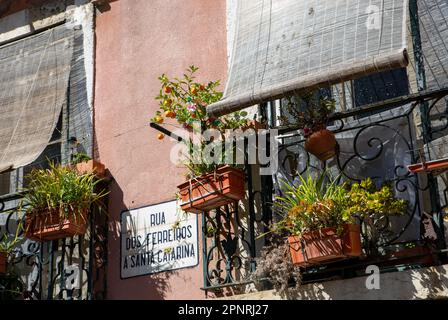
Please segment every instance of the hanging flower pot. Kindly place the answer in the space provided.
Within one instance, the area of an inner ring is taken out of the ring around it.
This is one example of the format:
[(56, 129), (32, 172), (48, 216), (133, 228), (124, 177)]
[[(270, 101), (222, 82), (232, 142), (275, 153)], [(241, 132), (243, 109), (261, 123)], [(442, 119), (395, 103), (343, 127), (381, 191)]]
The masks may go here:
[(360, 229), (359, 225), (353, 224), (344, 224), (342, 234), (338, 235), (336, 228), (326, 228), (316, 231), (304, 233), (301, 237), (295, 236), (288, 237), (292, 261), (295, 265), (304, 267), (315, 264), (320, 264), (349, 258), (350, 257), (356, 257), (361, 255), (361, 248)]
[(94, 173), (97, 178), (101, 178), (105, 177), (105, 165), (95, 160), (92, 159), (87, 161), (77, 163), (76, 166), (76, 171), (81, 174), (92, 173)]
[(311, 133), (306, 139), (305, 144), (305, 150), (310, 153), (317, 157), (319, 160), (324, 161), (334, 157), (336, 154), (337, 142), (334, 133), (324, 128), (325, 129), (320, 129)]
[(50, 169), (33, 169), (27, 177), (29, 183), (24, 195), (24, 202), (27, 203), (27, 210), (25, 220), (25, 235), (29, 238), (38, 241), (46, 241), (81, 235), (85, 233), (87, 228), (88, 213), (92, 205), (102, 205), (100, 200), (109, 193), (103, 189), (97, 188), (102, 179), (96, 179), (93, 172), (89, 172), (85, 174), (81, 175), (72, 167), (64, 167), (50, 163)]
[(224, 166), (219, 168), (214, 172), (206, 174), (194, 179), (191, 179), (179, 185), (181, 200), (181, 207), (183, 211), (199, 214), (204, 211), (208, 211), (234, 202), (244, 198), (245, 194), (245, 175), (243, 171), (229, 166)]
[(5, 274), (7, 270), (7, 253), (2, 251), (0, 251), (0, 274)]
[(88, 209), (84, 209), (77, 212), (69, 212), (65, 215), (61, 215), (58, 209), (47, 209), (49, 210), (33, 211), (27, 213), (25, 223), (25, 234), (27, 238), (40, 242), (61, 239), (68, 237), (72, 237), (76, 235), (85, 235), (87, 228)]

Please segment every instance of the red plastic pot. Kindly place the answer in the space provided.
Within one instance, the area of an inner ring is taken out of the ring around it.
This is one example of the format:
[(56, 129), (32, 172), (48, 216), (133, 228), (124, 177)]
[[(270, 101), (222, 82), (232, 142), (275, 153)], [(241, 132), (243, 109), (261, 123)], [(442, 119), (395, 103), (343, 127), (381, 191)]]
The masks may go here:
[(288, 237), (293, 264), (300, 266), (306, 266), (318, 264), (360, 256), (362, 252), (361, 246), (360, 229), (359, 225), (353, 224), (344, 225), (342, 234), (338, 235), (336, 228), (326, 228), (316, 231), (304, 233), (301, 237), (295, 236)]

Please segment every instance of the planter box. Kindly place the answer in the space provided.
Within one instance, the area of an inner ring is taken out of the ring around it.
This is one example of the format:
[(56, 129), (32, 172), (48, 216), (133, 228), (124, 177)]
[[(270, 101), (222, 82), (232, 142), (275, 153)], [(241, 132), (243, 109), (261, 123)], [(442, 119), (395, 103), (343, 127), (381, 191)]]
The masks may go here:
[(93, 159), (85, 162), (78, 163), (75, 167), (78, 172), (78, 173), (83, 174), (87, 173), (94, 172), (97, 177), (102, 179), (105, 175), (106, 170), (105, 169), (105, 165)]
[(51, 211), (27, 213), (25, 223), (25, 234), (27, 238), (40, 242), (61, 239), (68, 237), (72, 237), (76, 235), (81, 235), (86, 234), (88, 213), (87, 209), (74, 217), (71, 213), (67, 219), (61, 219), (58, 211), (54, 210)]
[(292, 236), (288, 238), (292, 260), (295, 265), (300, 266), (306, 266), (345, 259), (351, 257), (355, 257), (360, 256), (362, 252), (361, 248), (360, 229), (359, 225), (352, 224), (344, 225), (343, 233), (339, 236), (335, 228), (326, 228), (319, 231), (308, 232), (302, 235), (302, 237)]
[(7, 270), (7, 253), (5, 252), (0, 252), (0, 274), (5, 274)]
[(219, 168), (215, 172), (184, 182), (178, 186), (181, 197), (181, 207), (183, 211), (199, 214), (204, 211), (208, 211), (224, 205), (229, 204), (244, 198), (245, 194), (245, 175), (243, 171), (229, 166), (224, 166)]

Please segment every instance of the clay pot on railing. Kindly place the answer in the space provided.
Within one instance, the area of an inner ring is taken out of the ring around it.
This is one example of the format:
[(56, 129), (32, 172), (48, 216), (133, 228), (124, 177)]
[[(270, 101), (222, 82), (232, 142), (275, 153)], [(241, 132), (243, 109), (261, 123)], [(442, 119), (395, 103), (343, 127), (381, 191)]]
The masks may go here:
[(25, 234), (27, 238), (40, 242), (61, 239), (68, 237), (72, 237), (76, 235), (85, 235), (87, 228), (88, 210), (85, 209), (76, 213), (69, 213), (67, 217), (62, 217), (57, 209), (51, 209), (43, 211), (36, 211), (27, 213), (25, 221)]
[(306, 137), (305, 145), (305, 149), (308, 153), (312, 154), (322, 161), (325, 161), (332, 158), (336, 155), (337, 143), (334, 133), (324, 128), (316, 131), (313, 131), (310, 135)]
[(330, 262), (360, 256), (362, 252), (361, 246), (360, 231), (359, 225), (353, 224), (344, 224), (342, 234), (338, 235), (336, 228), (326, 228), (316, 231), (304, 233), (301, 237), (295, 236), (288, 237), (293, 264), (302, 267)]
[(181, 207), (183, 211), (199, 214), (234, 202), (244, 198), (245, 194), (245, 175), (243, 171), (229, 166), (224, 166), (219, 168), (214, 172), (186, 181), (178, 186), (181, 198)]

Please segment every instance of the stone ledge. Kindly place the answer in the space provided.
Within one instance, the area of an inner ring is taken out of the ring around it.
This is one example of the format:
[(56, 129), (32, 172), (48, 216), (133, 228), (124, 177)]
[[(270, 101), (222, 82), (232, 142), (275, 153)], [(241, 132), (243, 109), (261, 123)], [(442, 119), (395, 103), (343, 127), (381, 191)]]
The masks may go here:
[[(303, 286), (297, 299), (302, 300), (399, 300), (422, 299), (448, 299), (448, 265), (431, 267), (415, 270), (409, 270), (401, 272), (386, 273), (380, 274), (380, 289), (367, 289), (365, 283), (368, 276), (349, 279), (329, 281), (321, 283), (308, 284)], [(282, 300), (273, 290), (265, 291), (250, 293), (222, 298), (220, 300)]]

